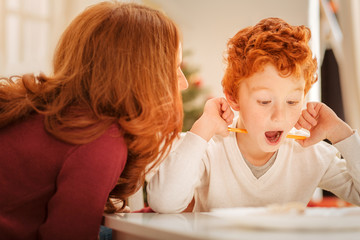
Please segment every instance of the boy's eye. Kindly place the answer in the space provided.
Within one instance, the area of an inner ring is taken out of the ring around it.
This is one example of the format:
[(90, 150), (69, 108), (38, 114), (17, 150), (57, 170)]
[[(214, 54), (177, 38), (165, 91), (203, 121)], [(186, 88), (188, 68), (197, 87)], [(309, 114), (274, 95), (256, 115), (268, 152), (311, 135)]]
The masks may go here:
[(292, 101), (290, 100), (286, 102), (290, 105), (296, 105), (300, 102), (298, 101)]
[(261, 100), (256, 101), (261, 105), (267, 105), (271, 103), (271, 100), (267, 100), (263, 101)]

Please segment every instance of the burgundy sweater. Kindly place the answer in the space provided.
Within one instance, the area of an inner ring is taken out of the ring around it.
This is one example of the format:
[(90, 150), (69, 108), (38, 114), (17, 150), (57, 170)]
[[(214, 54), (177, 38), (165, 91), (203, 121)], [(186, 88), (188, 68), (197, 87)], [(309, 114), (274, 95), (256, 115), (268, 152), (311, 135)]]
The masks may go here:
[(25, 121), (10, 125), (0, 130), (0, 238), (9, 240), (16, 239), (24, 239), (28, 240), (37, 239), (97, 239), (105, 203), (109, 193), (113, 188), (125, 166), (127, 155), (127, 149), (124, 140), (120, 135), (116, 125), (112, 126), (107, 132), (93, 142), (82, 145), (74, 145), (62, 142), (56, 139), (44, 130), (43, 117), (35, 115)]

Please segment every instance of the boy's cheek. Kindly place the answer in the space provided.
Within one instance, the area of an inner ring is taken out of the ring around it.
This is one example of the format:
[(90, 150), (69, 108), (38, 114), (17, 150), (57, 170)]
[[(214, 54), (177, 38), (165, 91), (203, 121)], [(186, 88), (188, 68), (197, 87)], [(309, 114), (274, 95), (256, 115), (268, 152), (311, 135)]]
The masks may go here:
[(301, 112), (299, 112), (299, 113), (295, 115), (293, 119), (291, 120), (290, 125), (292, 129), (296, 124), (300, 118), (301, 116)]

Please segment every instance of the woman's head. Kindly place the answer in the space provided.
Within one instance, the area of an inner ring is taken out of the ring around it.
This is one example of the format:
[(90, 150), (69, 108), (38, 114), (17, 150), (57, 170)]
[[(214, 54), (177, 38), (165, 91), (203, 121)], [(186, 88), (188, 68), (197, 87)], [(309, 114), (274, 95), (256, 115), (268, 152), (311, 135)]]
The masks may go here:
[(1, 107), (6, 104), (7, 113), (1, 113), (0, 119), (8, 119), (1, 122), (1, 126), (30, 113), (34, 110), (45, 115), (45, 129), (57, 138), (69, 143), (80, 144), (88, 143), (103, 134), (112, 124), (117, 123), (126, 141), (129, 153), (127, 163), (117, 186), (112, 195), (124, 199), (132, 193), (142, 184), (146, 166), (165, 155), (182, 128), (182, 103), (179, 89), (187, 86), (180, 69), (180, 33), (173, 21), (159, 11), (137, 4), (112, 1), (99, 3), (89, 7), (74, 19), (61, 36), (54, 55), (52, 76), (42, 75), (36, 78), (28, 74), (15, 82), (9, 80), (0, 89), (0, 95), (8, 98)]
[(278, 18), (268, 18), (262, 20), (254, 26), (248, 27), (239, 31), (234, 37), (230, 39), (228, 43), (227, 62), (228, 65), (222, 83), (224, 92), (235, 99), (238, 99), (239, 83), (257, 72), (262, 71), (264, 66), (268, 64), (272, 64), (282, 76), (286, 77), (292, 75), (298, 78), (302, 75), (305, 80), (305, 95), (313, 84), (317, 81), (317, 77), (316, 73), (317, 65), (316, 59), (312, 57), (311, 49), (308, 45), (311, 35), (310, 30), (304, 26), (292, 26)]
[(54, 77), (61, 81), (65, 80), (64, 84), (74, 91), (71, 95), (77, 94), (78, 101), (89, 104), (89, 108), (94, 113), (94, 117), (116, 119), (121, 126), (129, 149), (129, 155), (127, 164), (117, 187), (114, 191), (114, 195), (128, 196), (138, 188), (145, 171), (145, 166), (165, 154), (182, 125), (182, 107), (178, 81), (178, 54), (180, 43), (180, 35), (178, 29), (170, 19), (160, 12), (137, 4), (127, 4), (116, 2), (105, 2), (93, 6), (87, 9), (75, 19), (64, 33), (57, 48), (54, 60)]
[[(163, 14), (155, 10), (136, 4), (127, 4), (116, 2), (104, 2), (88, 8), (76, 18), (73, 21), (63, 34), (57, 47), (54, 58), (54, 79), (61, 81), (62, 91), (69, 91), (70, 98), (75, 97), (77, 102), (88, 105), (97, 117), (108, 116), (119, 118), (138, 116), (141, 111), (144, 115), (166, 105), (174, 104), (178, 106), (180, 101), (177, 80), (177, 53), (179, 46), (179, 31), (172, 21)], [(168, 101), (163, 101), (168, 97)]]

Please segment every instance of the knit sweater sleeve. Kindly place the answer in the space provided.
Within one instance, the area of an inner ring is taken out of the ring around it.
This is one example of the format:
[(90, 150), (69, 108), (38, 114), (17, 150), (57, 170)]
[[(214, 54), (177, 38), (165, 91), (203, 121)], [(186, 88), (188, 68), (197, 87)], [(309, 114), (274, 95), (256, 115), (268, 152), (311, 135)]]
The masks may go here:
[(356, 130), (351, 136), (340, 142), (334, 145), (339, 151), (344, 159), (334, 158), (334, 159), (329, 166), (321, 182), (321, 187), (324, 189), (332, 192), (339, 197), (347, 201), (356, 205), (360, 206), (360, 136)]
[(205, 167), (202, 158), (204, 156), (208, 143), (200, 137), (190, 132), (188, 132), (180, 141), (182, 142), (177, 146), (161, 164), (158, 170), (150, 180), (147, 188), (148, 200), (149, 205), (154, 211), (162, 213), (175, 213), (183, 211), (189, 204), (193, 198), (194, 194), (195, 188), (205, 170)]
[(56, 191), (47, 206), (48, 216), (44, 223), (39, 230), (40, 239), (97, 239), (98, 234), (104, 208), (108, 195), (115, 185), (126, 163), (127, 151), (123, 138), (106, 136), (103, 136), (94, 142), (76, 147), (67, 157), (57, 178)]

